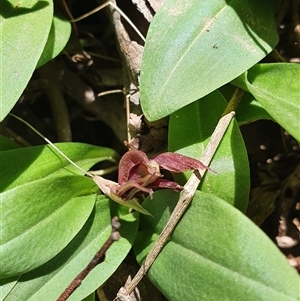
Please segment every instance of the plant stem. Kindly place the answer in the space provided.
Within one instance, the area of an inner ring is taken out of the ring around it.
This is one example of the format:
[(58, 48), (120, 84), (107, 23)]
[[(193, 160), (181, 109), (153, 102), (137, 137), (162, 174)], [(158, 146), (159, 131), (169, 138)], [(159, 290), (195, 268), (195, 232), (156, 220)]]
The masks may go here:
[(237, 108), (241, 99), (244, 94), (244, 90), (240, 89), (241, 88), (236, 88), (232, 96), (223, 113), (222, 116), (224, 116), (229, 113), (233, 111), (236, 111)]

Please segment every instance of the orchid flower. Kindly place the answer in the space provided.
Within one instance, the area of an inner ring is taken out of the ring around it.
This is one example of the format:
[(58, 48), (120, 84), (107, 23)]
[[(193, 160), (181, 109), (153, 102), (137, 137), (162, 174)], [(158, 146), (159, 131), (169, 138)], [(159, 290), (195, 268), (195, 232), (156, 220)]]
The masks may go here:
[(167, 188), (176, 191), (180, 191), (183, 187), (176, 182), (168, 179), (164, 179), (160, 171), (162, 169), (170, 171), (172, 173), (177, 173), (189, 170), (206, 169), (210, 169), (198, 160), (178, 154), (170, 152), (163, 153), (149, 159), (145, 153), (139, 150), (131, 150), (124, 154), (119, 163), (118, 183), (98, 177), (95, 181), (102, 191), (105, 194), (114, 200), (118, 202), (121, 200), (130, 200), (134, 198), (137, 193), (143, 192), (148, 194), (152, 197), (154, 187), (155, 188)]

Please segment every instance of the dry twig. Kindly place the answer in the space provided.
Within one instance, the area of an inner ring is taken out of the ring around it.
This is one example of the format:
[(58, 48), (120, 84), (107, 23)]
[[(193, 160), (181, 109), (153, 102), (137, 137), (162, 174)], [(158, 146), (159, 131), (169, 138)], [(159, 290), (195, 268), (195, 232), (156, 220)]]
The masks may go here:
[(120, 239), (120, 235), (118, 231), (116, 231), (120, 228), (120, 224), (117, 217), (114, 217), (111, 222), (112, 230), (112, 231), (109, 237), (98, 252), (95, 255), (88, 265), (87, 265), (85, 269), (80, 272), (76, 277), (64, 291), (57, 300), (58, 301), (63, 301), (67, 300), (74, 291), (80, 286), (82, 282), (91, 271), (94, 268), (100, 263), (104, 261), (105, 255), (105, 254), (109, 248), (114, 242), (119, 240)]
[[(174, 230), (180, 219), (189, 205), (202, 178), (206, 171), (207, 170), (196, 170), (191, 176), (185, 185), (179, 200), (170, 217), (170, 218), (152, 249), (146, 258), (140, 269), (131, 282), (119, 290), (116, 300), (123, 301), (130, 301), (130, 295), (151, 266), (165, 244), (168, 238)], [(235, 113), (233, 110), (235, 110), (242, 96), (239, 90), (236, 90), (232, 98), (228, 104), (224, 112), (228, 113), (220, 119), (217, 125), (209, 143), (204, 152), (200, 160), (204, 164), (208, 166), (212, 159)], [(232, 111), (228, 112), (230, 108)]]

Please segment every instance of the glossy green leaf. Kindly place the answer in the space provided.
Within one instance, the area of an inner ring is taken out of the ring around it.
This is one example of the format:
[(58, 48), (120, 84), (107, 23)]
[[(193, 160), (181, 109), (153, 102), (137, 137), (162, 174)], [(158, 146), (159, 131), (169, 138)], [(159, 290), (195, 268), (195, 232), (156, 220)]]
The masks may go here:
[[(286, 259), (269, 238), (253, 223), (239, 211), (224, 201), (215, 196), (197, 191), (189, 208), (177, 226), (169, 241), (158, 256), (148, 273), (150, 279), (170, 301), (192, 301), (197, 300), (218, 301), (235, 300), (252, 301), (256, 300), (267, 301), (274, 300), (297, 301), (299, 296), (299, 281), (297, 273), (288, 263)], [(154, 219), (142, 215), (140, 225), (141, 231), (134, 245), (138, 261), (142, 262), (152, 246), (151, 242), (156, 239), (170, 216), (171, 212), (178, 200), (180, 194), (165, 190), (156, 192), (152, 200), (147, 199), (143, 204), (146, 208), (154, 214)]]
[[(256, 101), (253, 95), (245, 91), (243, 95), (236, 111), (236, 116), (235, 116), (239, 126), (253, 122), (262, 119), (273, 120), (272, 118), (258, 101)], [(219, 91), (228, 102), (231, 98), (236, 88), (231, 85), (227, 85), (220, 88)]]
[[(78, 169), (73, 166), (50, 146), (48, 145), (41, 145), (39, 146), (15, 149), (7, 151), (0, 152), (1, 171), (2, 179), (0, 182), (0, 191), (11, 188), (48, 176), (54, 176), (76, 174), (83, 174)], [(107, 160), (113, 162), (117, 162), (118, 156), (114, 150), (107, 148), (94, 146), (81, 143), (57, 143), (56, 146), (65, 154), (82, 168), (87, 170), (95, 164), (99, 162)]]
[[(109, 207), (109, 200), (103, 196), (99, 196), (94, 209), (92, 213), (82, 229), (64, 250), (51, 260), (42, 266), (22, 276), (19, 281), (5, 296), (5, 301), (25, 300), (28, 301), (39, 301), (44, 300), (51, 301), (55, 301), (62, 292), (77, 275), (87, 265), (109, 236), (111, 229), (110, 223), (111, 219), (111, 215)], [(137, 232), (138, 226), (138, 218), (137, 214), (126, 214), (120, 217), (121, 227), (119, 231), (121, 235), (121, 239), (110, 247), (106, 255), (105, 261), (99, 264), (87, 277), (82, 283), (80, 287), (74, 292), (68, 300), (73, 301), (80, 301), (94, 291), (109, 278), (109, 277), (117, 268), (126, 256), (130, 249)], [(5, 285), (9, 286), (9, 282)], [(116, 214), (116, 212), (111, 213)]]
[(21, 274), (30, 271), (51, 259), (69, 243), (82, 227), (88, 218), (93, 208), (95, 200), (95, 194), (91, 194), (97, 191), (97, 187), (91, 179), (75, 175), (69, 176), (45, 178), (28, 183), (14, 188), (1, 193), (1, 201), (0, 205), (1, 219), (1, 234), (0, 257), (1, 263), (0, 278), (6, 278)]
[(1, 72), (0, 77), (0, 88), (1, 86), (0, 101), (1, 106), (0, 115), (0, 122), (4, 119), (18, 100), (32, 75), (34, 70), (46, 44), (50, 29), (53, 16), (53, 0), (41, 0), (43, 1), (34, 0), (18, 1), (18, 3), (13, 5), (12, 2), (1, 0), (0, 25), (0, 45), (1, 53), (0, 68)]
[[(248, 203), (250, 187), (250, 179), (248, 159), (246, 149), (238, 126), (235, 119), (229, 127), (219, 146), (210, 166), (217, 173), (207, 172), (200, 188), (202, 191), (211, 193), (223, 199), (243, 211), (246, 209)], [(209, 141), (212, 134), (226, 106), (226, 101), (218, 91), (214, 92), (174, 113), (171, 115), (169, 125), (169, 150), (175, 152), (200, 160), (201, 155)], [(186, 176), (181, 180), (182, 185), (186, 182), (190, 173), (185, 173)]]
[(257, 64), (242, 75), (233, 81), (233, 84), (248, 90), (255, 98), (273, 118), (278, 123), (296, 139), (300, 142), (300, 130), (299, 126), (300, 106), (300, 67), (298, 64), (284, 63), (274, 63), (272, 64)]
[(193, 0), (167, 0), (155, 16), (148, 31), (143, 57), (141, 71), (141, 83), (140, 88), (142, 109), (148, 120), (153, 121), (168, 115), (188, 104), (204, 96), (233, 79), (248, 69), (264, 57), (274, 48), (278, 41), (274, 16), (274, 5), (271, 1), (245, 0), (247, 1), (237, 0), (230, 1), (222, 0), (203, 1)]
[(47, 42), (45, 46), (44, 50), (37, 64), (36, 68), (38, 68), (46, 63), (55, 57), (63, 50), (67, 43), (69, 39), (71, 32), (71, 24), (66, 18), (56, 15), (53, 18), (51, 27)]

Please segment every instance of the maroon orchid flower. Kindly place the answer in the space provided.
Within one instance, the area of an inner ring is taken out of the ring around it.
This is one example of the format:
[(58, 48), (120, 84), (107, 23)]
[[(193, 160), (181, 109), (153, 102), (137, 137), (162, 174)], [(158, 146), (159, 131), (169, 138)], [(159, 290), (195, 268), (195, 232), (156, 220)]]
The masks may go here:
[(139, 192), (143, 192), (148, 193), (151, 197), (153, 192), (152, 188), (167, 188), (179, 191), (183, 188), (177, 182), (161, 178), (164, 176), (160, 173), (160, 169), (164, 169), (169, 171), (172, 173), (177, 173), (189, 170), (203, 169), (207, 169), (209, 168), (198, 160), (178, 154), (169, 152), (163, 153), (150, 159), (146, 155), (144, 152), (137, 150), (131, 150), (124, 154), (119, 163), (119, 169), (118, 182), (119, 186), (116, 191), (117, 195), (126, 199), (131, 199)]
[[(145, 153), (139, 150), (131, 150), (124, 154), (119, 163), (118, 183), (99, 177), (94, 177), (94, 180), (100, 188), (102, 192), (118, 203), (129, 206), (128, 200), (133, 200), (136, 194), (143, 192), (149, 194), (152, 198), (153, 189), (158, 188), (168, 188), (179, 192), (183, 187), (176, 182), (164, 178), (160, 171), (162, 169), (170, 171), (172, 173), (177, 173), (189, 170), (206, 169), (210, 169), (201, 162), (192, 158), (178, 154), (169, 152), (163, 153), (150, 159), (149, 159)], [(131, 202), (130, 207), (144, 213), (149, 214), (147, 211), (142, 212), (143, 208), (136, 202)]]

